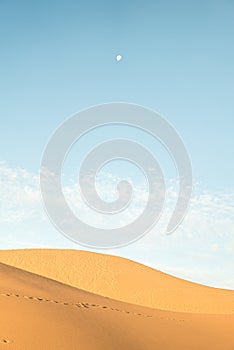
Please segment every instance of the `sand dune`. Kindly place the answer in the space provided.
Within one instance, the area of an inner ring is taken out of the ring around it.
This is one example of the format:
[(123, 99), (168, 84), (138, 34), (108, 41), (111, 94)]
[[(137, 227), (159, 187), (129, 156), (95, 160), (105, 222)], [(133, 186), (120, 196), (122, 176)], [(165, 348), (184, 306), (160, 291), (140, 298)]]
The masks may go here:
[(234, 346), (234, 315), (216, 315), (184, 313), (158, 310), (154, 308), (149, 308), (114, 300), (72, 287), (50, 279), (0, 263), (0, 349), (23, 350), (101, 350), (105, 349), (112, 350), (157, 350), (195, 350), (199, 349), (203, 350), (232, 350)]
[(232, 291), (208, 287), (183, 280), (166, 274), (129, 260), (118, 257), (84, 251), (68, 250), (30, 250), (22, 250), (0, 251), (0, 262), (26, 270), (61, 282), (90, 292), (126, 302), (158, 309), (173, 311), (199, 313), (222, 314), (234, 313), (234, 291)]

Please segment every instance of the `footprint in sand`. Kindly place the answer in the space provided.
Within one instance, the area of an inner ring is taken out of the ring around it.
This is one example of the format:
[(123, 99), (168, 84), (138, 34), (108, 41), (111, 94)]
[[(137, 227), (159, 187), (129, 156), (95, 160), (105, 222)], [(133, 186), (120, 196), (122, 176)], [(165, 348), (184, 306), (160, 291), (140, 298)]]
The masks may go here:
[(11, 343), (11, 341), (7, 339), (2, 339), (0, 342), (0, 343), (7, 344)]

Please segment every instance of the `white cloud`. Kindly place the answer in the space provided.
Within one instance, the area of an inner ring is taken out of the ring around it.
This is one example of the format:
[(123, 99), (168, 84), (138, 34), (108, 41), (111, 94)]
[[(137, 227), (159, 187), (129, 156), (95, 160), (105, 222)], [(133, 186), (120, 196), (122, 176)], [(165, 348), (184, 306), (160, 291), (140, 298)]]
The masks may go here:
[(15, 169), (8, 167), (5, 162), (0, 162), (0, 204), (1, 212), (0, 223), (11, 222), (21, 222), (31, 218), (38, 217), (38, 208), (40, 205), (40, 201), (39, 180), (37, 175), (29, 173), (26, 169), (17, 168)]
[[(135, 243), (123, 248), (105, 252), (127, 257), (185, 278), (207, 284), (229, 288), (234, 288), (233, 268), (234, 262), (233, 258), (234, 248), (234, 193), (215, 193), (201, 192), (193, 196), (187, 216), (176, 232), (169, 236), (164, 233), (176, 199), (177, 189), (173, 182), (169, 182), (169, 187), (167, 191), (167, 200), (163, 216), (159, 222), (150, 233)], [(0, 208), (1, 212), (0, 221), (0, 244), (2, 248), (31, 247), (48, 246), (52, 247), (83, 248), (71, 242), (58, 233), (46, 217), (41, 201), (38, 175), (30, 173), (26, 169), (10, 168), (6, 163), (0, 162)], [(147, 201), (148, 194), (146, 188), (141, 183), (136, 190), (134, 200), (127, 211), (107, 218), (93, 211), (84, 204), (79, 193), (79, 185), (72, 181), (64, 185), (64, 193), (69, 204), (81, 219), (97, 227), (118, 227), (132, 221), (142, 212)], [(104, 178), (98, 181), (97, 188), (98, 194), (109, 193), (102, 198), (109, 201), (116, 199), (116, 186), (119, 179), (110, 174), (106, 174)]]

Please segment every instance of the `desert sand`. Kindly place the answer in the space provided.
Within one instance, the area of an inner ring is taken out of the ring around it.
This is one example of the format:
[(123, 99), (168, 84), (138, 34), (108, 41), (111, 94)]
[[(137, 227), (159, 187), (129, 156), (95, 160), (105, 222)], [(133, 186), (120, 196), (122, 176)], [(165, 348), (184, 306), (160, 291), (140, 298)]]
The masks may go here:
[(57, 349), (84, 350), (113, 350), (117, 349), (138, 350), (191, 350), (195, 349), (234, 350), (234, 291), (211, 288), (185, 281), (123, 258), (81, 251), (65, 250), (18, 250), (16, 251), (0, 251), (0, 349), (23, 350), (53, 350)]

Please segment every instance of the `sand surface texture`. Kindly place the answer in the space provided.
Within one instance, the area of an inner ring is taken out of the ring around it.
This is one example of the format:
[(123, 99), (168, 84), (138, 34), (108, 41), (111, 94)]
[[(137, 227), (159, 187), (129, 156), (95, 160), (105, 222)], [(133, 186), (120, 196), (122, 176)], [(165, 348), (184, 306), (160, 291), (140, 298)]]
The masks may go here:
[(234, 350), (234, 291), (211, 288), (185, 281), (122, 258), (88, 252), (68, 250), (18, 250), (16, 251), (0, 251), (0, 349), (23, 350), (57, 350), (61, 349), (80, 350), (113, 350), (117, 349), (136, 350), (186, 350), (200, 349)]

